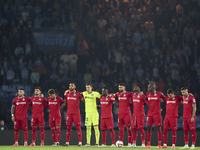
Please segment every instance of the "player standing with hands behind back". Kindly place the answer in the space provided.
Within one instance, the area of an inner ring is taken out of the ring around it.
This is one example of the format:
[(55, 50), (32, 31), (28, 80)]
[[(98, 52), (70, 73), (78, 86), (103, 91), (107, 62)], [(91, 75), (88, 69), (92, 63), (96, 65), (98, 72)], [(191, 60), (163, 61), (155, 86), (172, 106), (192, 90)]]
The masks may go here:
[(183, 126), (184, 134), (185, 146), (182, 148), (180, 149), (189, 149), (188, 147), (189, 135), (189, 130), (191, 131), (192, 135), (192, 145), (190, 149), (194, 149), (195, 149), (196, 135), (196, 124), (195, 126), (196, 118), (196, 101), (194, 97), (188, 93), (188, 88), (184, 87), (182, 87), (181, 90), (181, 92), (183, 96)]
[[(49, 89), (48, 94), (49, 94), (49, 98), (48, 96), (47, 101), (49, 109), (49, 124), (51, 129), (52, 135), (52, 137), (54, 144), (51, 145), (53, 146), (59, 146), (60, 136), (61, 119), (60, 108), (60, 103), (64, 103), (64, 100), (60, 97), (56, 95), (55, 94), (55, 90), (53, 89)], [(56, 128), (57, 135), (57, 139), (56, 141), (55, 130), (55, 126)]]
[(87, 144), (84, 146), (90, 146), (91, 132), (91, 125), (93, 125), (95, 132), (96, 142), (95, 146), (98, 147), (99, 145), (99, 137), (100, 135), (98, 127), (99, 123), (99, 115), (97, 109), (97, 99), (99, 99), (101, 95), (97, 92), (96, 91), (92, 91), (92, 85), (91, 83), (87, 83), (86, 86), (86, 92), (85, 90), (82, 94), (84, 98), (85, 102), (85, 114), (86, 112), (85, 119), (86, 132), (87, 140)]
[(11, 109), (12, 121), (14, 121), (14, 125), (15, 135), (14, 133), (15, 139), (15, 144), (12, 146), (18, 146), (18, 140), (19, 136), (20, 124), (22, 127), (23, 132), (24, 130), (24, 137), (25, 143), (24, 141), (24, 146), (27, 146), (28, 136), (27, 118), (27, 113), (28, 103), (30, 100), (30, 98), (24, 96), (25, 92), (24, 88), (20, 88), (18, 91), (18, 97), (14, 98), (13, 100)]

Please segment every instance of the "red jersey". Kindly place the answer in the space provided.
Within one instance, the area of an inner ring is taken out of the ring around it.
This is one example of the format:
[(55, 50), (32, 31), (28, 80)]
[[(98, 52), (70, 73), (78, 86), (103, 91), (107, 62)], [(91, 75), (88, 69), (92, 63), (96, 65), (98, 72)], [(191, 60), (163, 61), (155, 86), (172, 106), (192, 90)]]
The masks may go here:
[(161, 114), (160, 105), (160, 98), (163, 98), (164, 100), (165, 97), (163, 93), (158, 91), (155, 91), (152, 95), (149, 91), (146, 95), (148, 102), (149, 107), (148, 114), (147, 116), (151, 116), (157, 114)]
[(192, 104), (196, 104), (196, 101), (194, 97), (195, 96), (189, 95), (186, 97), (183, 96), (183, 118), (191, 118), (192, 117), (193, 109)]
[(171, 118), (177, 118), (178, 116), (178, 108), (179, 104), (182, 100), (182, 97), (176, 96), (175, 96), (172, 98), (170, 99), (168, 96), (164, 98), (164, 100), (166, 103), (166, 116), (164, 117)]
[(102, 96), (101, 96), (100, 100), (101, 108), (101, 118), (113, 118), (112, 111), (112, 103), (114, 102), (115, 98), (110, 97), (112, 96), (107, 95), (106, 97)]
[(29, 105), (30, 106), (34, 107), (32, 109), (32, 117), (34, 117), (43, 116), (44, 114), (43, 107), (44, 105), (47, 106), (47, 102), (45, 97), (39, 97), (41, 96), (38, 97), (35, 96), (31, 97)]
[(83, 97), (80, 93), (76, 91), (72, 92), (68, 91), (70, 92), (65, 92), (64, 94), (65, 98), (67, 101), (67, 114), (75, 114), (80, 113), (80, 110), (79, 105), (80, 101)]
[(118, 98), (119, 104), (119, 112), (117, 113), (130, 113), (130, 108), (132, 101), (131, 103), (131, 98), (133, 94), (133, 93), (125, 91), (122, 95), (120, 92), (116, 93), (116, 97)]
[(13, 99), (12, 105), (16, 106), (15, 107), (15, 117), (18, 118), (27, 118), (27, 108), (29, 101), (30, 103), (30, 98), (24, 96), (21, 98), (17, 97)]
[(49, 97), (48, 96), (47, 101), (50, 113), (49, 111), (49, 118), (52, 117), (54, 118), (61, 117), (60, 110), (60, 103), (64, 103), (64, 101), (61, 97), (57, 96), (56, 95), (54, 99), (52, 99)]
[(133, 94), (132, 98), (133, 104), (133, 116), (145, 116), (144, 108), (144, 104), (146, 100), (146, 96), (145, 95)]

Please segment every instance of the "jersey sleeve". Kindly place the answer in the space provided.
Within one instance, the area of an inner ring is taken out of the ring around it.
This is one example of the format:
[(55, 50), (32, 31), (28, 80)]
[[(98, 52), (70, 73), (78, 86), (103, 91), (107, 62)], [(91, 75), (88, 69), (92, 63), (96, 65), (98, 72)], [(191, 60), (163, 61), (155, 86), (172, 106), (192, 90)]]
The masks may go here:
[(16, 105), (15, 100), (16, 99), (13, 99), (12, 104), (14, 107)]
[(64, 103), (64, 101), (62, 97), (59, 97), (59, 101), (62, 103)]
[(160, 98), (164, 99), (165, 97), (165, 95), (161, 92), (159, 92)]
[(78, 96), (80, 100), (83, 98), (83, 95), (79, 93), (79, 96)]
[(182, 96), (178, 96), (178, 100), (179, 102), (183, 101), (183, 97)]
[(196, 101), (194, 96), (190, 95), (189, 96), (190, 100), (191, 98), (192, 104), (196, 104)]
[(101, 94), (98, 92), (96, 92), (96, 98), (99, 98), (100, 100)]
[(167, 97), (163, 98), (164, 101), (166, 102), (167, 101)]
[(141, 98), (144, 102), (144, 103), (148, 104), (148, 102), (147, 98), (144, 94), (140, 96), (142, 97)]

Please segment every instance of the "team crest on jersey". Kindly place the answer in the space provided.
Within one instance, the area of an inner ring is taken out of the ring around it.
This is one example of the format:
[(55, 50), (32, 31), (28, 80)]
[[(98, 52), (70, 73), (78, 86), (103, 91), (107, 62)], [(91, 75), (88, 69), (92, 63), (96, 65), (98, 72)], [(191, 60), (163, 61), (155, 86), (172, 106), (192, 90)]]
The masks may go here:
[(56, 99), (55, 97), (54, 101), (58, 100)]
[(25, 101), (24, 97), (22, 100)]
[(141, 95), (136, 96), (139, 98), (140, 96)]
[(126, 95), (127, 94), (122, 95), (125, 97)]
[(41, 98), (39, 98), (39, 101), (41, 101)]
[(94, 94), (91, 94), (91, 96), (94, 96)]
[(155, 96), (157, 96), (156, 92), (154, 95)]
[(188, 97), (185, 99), (188, 100)]
[(108, 100), (108, 98), (104, 99), (107, 100)]
[(173, 96), (173, 100), (175, 100), (175, 98)]
[(76, 94), (73, 95), (76, 96)]

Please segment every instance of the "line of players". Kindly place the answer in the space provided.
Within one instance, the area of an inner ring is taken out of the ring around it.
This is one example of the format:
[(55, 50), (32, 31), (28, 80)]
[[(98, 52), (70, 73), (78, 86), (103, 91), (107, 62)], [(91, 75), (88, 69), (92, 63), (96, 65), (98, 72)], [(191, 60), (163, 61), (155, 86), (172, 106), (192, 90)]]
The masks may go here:
[[(155, 90), (156, 88), (155, 84), (148, 84), (148, 92), (145, 96), (141, 91), (141, 87), (137, 84), (134, 88), (134, 93), (128, 92), (125, 89), (125, 85), (122, 83), (118, 85), (119, 92), (115, 94), (108, 94), (108, 88), (102, 88), (102, 95), (96, 98), (100, 98), (101, 110), (102, 111), (101, 120), (102, 140), (103, 142), (102, 147), (106, 147), (106, 130), (110, 130), (112, 141), (112, 147), (115, 147), (115, 135), (113, 123), (112, 108), (112, 103), (119, 108), (118, 118), (119, 134), (119, 140), (123, 142), (124, 132), (124, 126), (126, 125), (128, 136), (128, 147), (136, 147), (137, 131), (139, 128), (142, 142), (142, 147), (147, 148), (151, 148), (151, 132), (153, 123), (155, 124), (158, 134), (158, 148), (167, 148), (167, 137), (168, 129), (171, 128), (173, 134), (172, 138), (173, 142), (172, 148), (175, 149), (178, 111), (178, 106), (180, 102), (183, 103), (183, 125), (185, 145), (182, 149), (188, 149), (189, 132), (191, 129), (192, 137), (192, 144), (191, 149), (195, 149), (196, 133), (195, 123), (196, 117), (195, 115), (196, 111), (196, 104), (195, 99), (192, 95), (188, 93), (188, 89), (184, 87), (181, 90), (183, 97), (175, 96), (173, 90), (169, 89), (166, 97), (160, 92)], [(24, 89), (19, 89), (18, 97), (13, 100), (13, 105), (11, 109), (12, 119), (14, 121), (15, 137), (15, 147), (18, 143), (19, 127), (21, 123), (24, 132), (25, 144), (26, 147), (28, 138), (27, 125), (26, 119), (27, 113), (27, 109), (21, 105), (27, 105), (30, 101), (28, 108), (33, 107), (33, 113), (31, 122), (32, 128), (32, 141), (31, 146), (35, 145), (36, 130), (38, 125), (41, 132), (41, 146), (44, 146), (44, 129), (43, 106), (45, 105), (50, 109), (49, 118), (50, 127), (52, 132), (52, 137), (54, 142), (53, 146), (57, 146), (59, 144), (60, 136), (60, 128), (61, 120), (60, 111), (66, 104), (68, 108), (66, 122), (67, 126), (66, 141), (65, 145), (68, 146), (71, 133), (72, 122), (74, 122), (76, 126), (79, 140), (79, 146), (82, 145), (82, 137), (80, 116), (79, 101), (81, 100), (86, 103), (90, 103), (87, 99), (87, 94), (91, 94), (93, 91), (88, 91), (87, 86), (93, 87), (90, 83), (86, 85), (86, 95), (82, 94), (81, 94), (75, 90), (76, 87), (74, 83), (70, 83), (69, 89), (65, 93), (65, 102), (61, 98), (55, 95), (55, 91), (51, 88), (48, 92), (49, 96), (46, 101), (44, 97), (40, 95), (41, 91), (40, 88), (35, 88), (35, 96), (30, 99), (24, 96)], [(164, 121), (163, 138), (164, 147), (161, 147), (162, 133), (161, 128), (162, 124), (160, 102), (166, 101), (166, 116)], [(149, 108), (147, 116), (147, 144), (145, 147), (145, 141), (144, 122), (145, 118), (144, 107), (145, 104), (149, 104)], [(98, 125), (98, 116), (89, 123), (89, 125), (93, 124), (94, 127)], [(91, 131), (89, 137), (87, 132), (87, 144), (84, 146), (90, 146)], [(97, 147), (99, 143), (99, 134), (97, 134), (95, 129), (96, 141)], [(130, 108), (133, 104), (133, 111), (132, 124), (131, 121), (131, 115)], [(87, 112), (86, 113), (86, 127), (88, 127), (88, 121)], [(57, 139), (56, 141), (55, 127), (56, 125)], [(116, 97), (118, 101), (115, 101), (114, 97)], [(60, 107), (60, 103), (64, 103), (64, 104)], [(89, 108), (95, 110), (97, 108)]]

